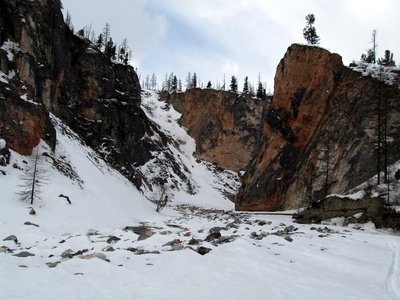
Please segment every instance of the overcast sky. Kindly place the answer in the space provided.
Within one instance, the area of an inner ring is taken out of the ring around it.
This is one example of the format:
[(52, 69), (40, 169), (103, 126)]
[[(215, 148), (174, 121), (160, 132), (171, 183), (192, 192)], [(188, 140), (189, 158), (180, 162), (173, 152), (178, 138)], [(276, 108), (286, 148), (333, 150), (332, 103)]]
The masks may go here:
[(255, 83), (259, 73), (263, 82), (267, 82), (269, 88), (273, 91), (273, 81), (277, 65), (291, 43), (306, 43), (303, 37), (303, 29), (306, 25), (305, 16), (312, 12), (316, 18), (315, 26), (320, 39), (320, 46), (341, 55), (345, 65), (360, 58), (361, 54), (371, 47), (371, 32), (377, 29), (378, 57), (383, 57), (386, 49), (392, 50), (398, 66), (400, 62), (400, 0), (284, 0), (102, 0), (61, 0), (64, 7), (64, 16), (69, 10), (76, 31), (91, 23), (96, 36), (101, 33), (106, 23), (110, 23), (113, 42), (121, 43), (125, 37), (133, 52), (132, 65), (138, 68), (138, 73), (142, 79), (154, 72), (160, 85), (165, 74), (173, 72), (184, 82), (188, 72), (196, 72), (198, 78), (205, 84), (210, 80), (214, 86), (216, 81), (223, 82), (224, 73), (228, 84), (232, 75), (237, 76), (241, 91), (245, 75)]

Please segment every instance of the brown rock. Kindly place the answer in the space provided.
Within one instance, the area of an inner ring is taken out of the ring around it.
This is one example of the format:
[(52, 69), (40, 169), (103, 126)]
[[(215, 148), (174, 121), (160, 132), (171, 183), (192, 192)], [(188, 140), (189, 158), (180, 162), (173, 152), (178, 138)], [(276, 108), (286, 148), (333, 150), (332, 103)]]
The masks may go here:
[[(237, 197), (236, 210), (279, 210), (299, 208), (324, 197), (328, 193), (340, 194), (360, 184), (376, 174), (376, 154), (373, 150), (376, 139), (376, 112), (377, 98), (388, 104), (388, 136), (393, 142), (387, 146), (393, 150), (400, 135), (400, 97), (398, 89), (370, 77), (364, 77), (360, 73), (343, 66), (340, 56), (320, 48), (300, 45), (291, 45), (277, 68), (275, 79), (275, 92), (271, 109), (268, 111), (263, 129), (260, 147), (242, 179), (242, 187)], [(389, 151), (389, 164), (400, 159), (400, 151)]]
[(263, 116), (269, 104), (267, 102), (225, 91), (218, 91), (210, 89), (191, 89), (183, 93), (176, 93), (169, 95), (164, 93), (160, 95), (160, 99), (172, 103), (175, 109), (182, 113), (179, 123), (183, 126), (188, 129), (188, 133), (196, 140), (196, 157), (212, 163), (216, 163), (220, 166), (237, 172), (244, 169), (256, 153), (261, 137), (261, 132), (263, 120)]

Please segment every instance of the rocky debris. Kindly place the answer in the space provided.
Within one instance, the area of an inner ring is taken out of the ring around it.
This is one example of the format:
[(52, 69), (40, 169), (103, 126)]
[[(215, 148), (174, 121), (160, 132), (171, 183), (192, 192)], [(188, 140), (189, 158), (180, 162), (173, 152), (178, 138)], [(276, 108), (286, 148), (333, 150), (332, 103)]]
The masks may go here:
[[(294, 225), (286, 225), (283, 223), (273, 226), (272, 222), (264, 220), (256, 219), (250, 214), (226, 212), (215, 213), (211, 210), (205, 210), (188, 206), (184, 208), (176, 208), (182, 215), (168, 223), (170, 229), (169, 234), (176, 237), (161, 246), (165, 248), (161, 251), (154, 249), (150, 250), (145, 247), (151, 246), (157, 248), (157, 244), (147, 243), (138, 243), (130, 238), (125, 239), (123, 233), (118, 237), (111, 235), (99, 235), (98, 230), (90, 230), (87, 234), (88, 237), (93, 236), (98, 236), (101, 250), (99, 252), (97, 243), (90, 249), (83, 249), (76, 251), (69, 249), (63, 250), (58, 260), (45, 263), (50, 268), (54, 268), (65, 261), (72, 259), (82, 259), (86, 260), (96, 258), (109, 262), (118, 251), (126, 251), (135, 255), (160, 254), (163, 252), (178, 252), (187, 249), (194, 251), (201, 255), (208, 254), (215, 247), (229, 247), (228, 244), (233, 243), (238, 239), (252, 239), (254, 246), (270, 249), (267, 245), (269, 240), (260, 241), (270, 235), (275, 235), (280, 237), (288, 242), (293, 242), (293, 235), (301, 233)], [(201, 231), (208, 233), (205, 240), (197, 238), (195, 234), (186, 234), (194, 231), (179, 224), (189, 224), (188, 220), (195, 216), (207, 220), (212, 219), (213, 224), (218, 225)], [(139, 226), (129, 226), (125, 227), (125, 231), (131, 231), (139, 236), (144, 235), (149, 231), (153, 234), (165, 231), (163, 227), (148, 226), (146, 222)], [(328, 238), (333, 233), (339, 233), (327, 227), (311, 227), (310, 230), (314, 230), (318, 233), (317, 237), (324, 238)], [(112, 247), (114, 241), (122, 244), (130, 241), (139, 245), (135, 247)], [(14, 256), (21, 257), (26, 257), (36, 255), (27, 251), (22, 251)], [(13, 250), (3, 245), (0, 249), (0, 253), (13, 253)], [(269, 245), (276, 245), (282, 247), (289, 244), (273, 242)], [(246, 228), (253, 229), (250, 235), (242, 233)], [(66, 243), (72, 239), (81, 235), (70, 236), (63, 241)], [(241, 235), (233, 234), (239, 230), (241, 231)], [(9, 236), (7, 240), (14, 241), (15, 239)], [(272, 253), (275, 255), (280, 255), (280, 253)], [(266, 225), (271, 225), (269, 230)], [(153, 263), (147, 263), (147, 265), (153, 265)], [(227, 233), (222, 236), (221, 232)], [(129, 232), (128, 236), (133, 236)], [(54, 256), (52, 253), (49, 258)]]
[(148, 226), (128, 226), (123, 230), (128, 231), (133, 231), (134, 233), (139, 235), (138, 240), (139, 241), (144, 240), (154, 235), (155, 233), (154, 231), (150, 230), (150, 227)]
[(285, 236), (284, 239), (289, 242), (292, 242), (294, 240), (290, 237), (292, 236), (287, 235), (289, 236)]
[(58, 264), (62, 263), (59, 261), (58, 261), (51, 263), (47, 263), (48, 267), (51, 268), (55, 268)]
[(256, 220), (255, 223), (256, 221), (259, 226), (270, 225), (273, 223), (270, 221), (267, 222), (265, 221)]
[(32, 226), (39, 227), (39, 225), (32, 223), (28, 221), (24, 223), (24, 225), (28, 225)]
[(215, 239), (212, 240), (212, 244), (215, 246), (221, 244), (230, 243), (236, 240), (239, 236), (237, 235), (233, 235), (229, 236), (220, 236), (219, 238)]
[(339, 217), (345, 217), (344, 224), (345, 225), (352, 223), (365, 223), (371, 221), (374, 223), (377, 228), (391, 228), (396, 231), (400, 231), (400, 213), (386, 206), (385, 202), (382, 198), (376, 197), (365, 197), (362, 199), (353, 199), (345, 197), (330, 196), (320, 201), (314, 202), (311, 206), (295, 215), (294, 217), (298, 223), (308, 224), (311, 223), (320, 223), (325, 220), (330, 220)]
[(65, 259), (68, 258), (73, 258), (72, 253), (73, 253), (75, 252), (71, 249), (67, 249), (63, 251), (60, 256)]
[(205, 239), (206, 242), (210, 242), (215, 240), (221, 237), (221, 234), (218, 230), (217, 232), (211, 233), (208, 235), (207, 236)]
[(32, 208), (31, 209), (29, 212), (30, 215), (36, 215), (36, 211)]
[(94, 253), (82, 256), (82, 259), (89, 259), (96, 258), (109, 262), (109, 260), (108, 260), (106, 255), (104, 253), (98, 252), (96, 252)]
[(1, 246), (0, 249), (0, 253), (8, 253), (6, 252), (10, 253), (13, 253), (13, 251), (7, 247), (5, 246)]
[(204, 255), (210, 252), (212, 249), (205, 247), (201, 246), (197, 248), (197, 252), (202, 255)]
[(286, 227), (282, 230), (278, 230), (277, 232), (271, 234), (279, 235), (277, 236), (287, 235), (294, 232), (298, 230), (298, 228), (297, 228), (292, 225)]
[[(292, 225), (287, 226), (284, 224), (280, 224), (280, 226), (284, 226), (286, 227), (282, 230), (278, 230), (275, 232), (271, 233), (271, 234), (279, 236), (285, 239), (286, 241), (291, 242), (293, 241), (292, 235), (296, 233), (298, 233), (298, 228)], [(281, 227), (274, 227), (276, 229)]]
[(319, 227), (315, 230), (322, 233), (338, 233), (338, 231), (333, 230), (327, 227), (325, 227), (323, 228)]
[(120, 240), (121, 240), (121, 239), (115, 236), (111, 236), (107, 239), (107, 243), (110, 244), (114, 244)]
[(80, 255), (84, 255), (83, 254), (88, 252), (90, 250), (86, 249), (82, 249), (84, 250), (79, 250), (76, 252), (71, 254), (72, 257)]
[(187, 243), (190, 245), (200, 245), (202, 241), (199, 239), (195, 239), (193, 236), (192, 239)]
[(211, 234), (218, 233), (222, 230), (227, 230), (226, 227), (214, 227), (210, 229), (209, 232)]
[(15, 235), (11, 235), (2, 240), (5, 241), (14, 241), (16, 245), (17, 243), (18, 245), (18, 240), (16, 236)]
[(265, 237), (269, 235), (269, 233), (264, 231), (263, 231), (259, 234), (256, 233), (258, 232), (252, 232), (250, 236), (252, 238), (257, 240), (261, 240)]
[(172, 231), (167, 231), (165, 230), (158, 233), (161, 235), (168, 235), (172, 234)]
[(13, 254), (13, 256), (20, 257), (24, 257), (35, 256), (35, 254), (25, 251), (22, 251), (22, 252), (15, 254)]
[(175, 244), (171, 245), (171, 249), (172, 251), (176, 251), (183, 250), (185, 248), (183, 244), (179, 243), (177, 244)]
[(133, 248), (135, 247), (130, 247), (128, 248), (124, 250), (126, 250), (134, 253), (138, 255), (147, 254), (160, 254), (160, 252), (156, 250), (152, 251), (147, 250), (143, 249)]
[(170, 251), (176, 251), (183, 250), (185, 248), (180, 239), (175, 239), (173, 240), (168, 242), (161, 246), (169, 246), (171, 247)]
[(149, 231), (146, 231), (139, 235), (138, 240), (139, 241), (144, 240), (150, 237), (155, 234), (153, 231), (147, 230)]

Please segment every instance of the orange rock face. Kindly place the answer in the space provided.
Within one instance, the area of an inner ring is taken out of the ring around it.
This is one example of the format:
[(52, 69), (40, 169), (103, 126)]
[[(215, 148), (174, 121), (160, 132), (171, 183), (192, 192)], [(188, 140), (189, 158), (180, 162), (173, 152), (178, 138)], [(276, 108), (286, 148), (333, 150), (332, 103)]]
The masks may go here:
[(399, 159), (400, 152), (395, 150), (399, 134), (399, 90), (369, 77), (364, 77), (359, 73), (343, 66), (340, 56), (320, 48), (292, 44), (277, 68), (275, 79), (275, 92), (271, 109), (268, 111), (262, 134), (262, 141), (257, 153), (242, 179), (242, 187), (236, 199), (236, 210), (277, 210), (298, 208), (322, 198), (328, 193), (342, 193), (358, 185), (376, 174), (376, 153), (375, 149), (377, 116), (377, 98), (386, 105), (389, 141), (394, 141), (388, 145), (391, 163)]
[[(225, 168), (238, 172), (245, 169), (250, 161), (255, 156), (259, 143), (260, 145), (263, 118), (269, 104), (264, 101), (262, 101), (248, 97), (243, 97), (231, 92), (219, 91), (208, 89), (190, 89), (184, 93), (168, 95), (169, 100), (177, 110), (181, 112), (182, 116), (179, 122), (183, 126), (188, 129), (188, 133), (196, 140), (196, 157), (219, 165)], [(167, 95), (161, 95), (161, 99), (167, 97)]]

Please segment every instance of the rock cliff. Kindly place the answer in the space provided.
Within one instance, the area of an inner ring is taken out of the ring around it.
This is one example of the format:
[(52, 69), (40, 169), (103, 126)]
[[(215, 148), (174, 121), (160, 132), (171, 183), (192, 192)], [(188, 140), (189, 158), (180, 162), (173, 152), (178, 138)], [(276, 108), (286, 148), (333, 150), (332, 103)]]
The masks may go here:
[(298, 208), (322, 198), (328, 193), (342, 193), (365, 181), (377, 173), (377, 150), (375, 146), (377, 138), (378, 106), (381, 116), (385, 115), (387, 134), (388, 163), (392, 163), (400, 158), (398, 139), (400, 127), (400, 98), (399, 89), (385, 84), (379, 80), (364, 76), (344, 66), (340, 56), (320, 48), (298, 45), (291, 45), (278, 65), (275, 78), (275, 92), (271, 109), (267, 113), (266, 120), (262, 130), (262, 139), (256, 155), (242, 178), (242, 187), (237, 197), (236, 210), (274, 210)]
[(189, 89), (186, 93), (162, 94), (160, 99), (165, 100), (173, 105), (176, 110), (183, 114), (178, 122), (187, 129), (189, 134), (196, 140), (196, 157), (217, 164), (222, 167), (238, 172), (245, 169), (250, 161), (255, 155), (261, 140), (261, 131), (269, 104), (269, 103), (247, 96), (240, 96), (232, 92), (207, 89), (197, 89)]
[[(31, 1), (27, 0), (0, 0), (0, 76), (0, 138), (5, 140), (8, 147), (22, 154), (30, 154), (41, 138), (46, 141), (55, 149), (56, 143), (56, 134), (50, 119), (55, 116), (76, 132), (85, 143), (97, 151), (106, 161), (119, 170), (140, 189), (145, 181), (138, 167), (144, 165), (158, 152), (168, 152), (168, 138), (159, 131), (154, 123), (148, 119), (140, 107), (141, 101), (141, 90), (137, 75), (132, 67), (112, 62), (87, 40), (73, 34), (64, 23), (60, 1), (56, 0)], [(168, 165), (172, 165), (172, 169), (179, 170), (178, 163), (174, 159), (172, 153), (168, 153), (169, 160)], [(180, 171), (177, 176), (187, 182), (187, 175)]]

